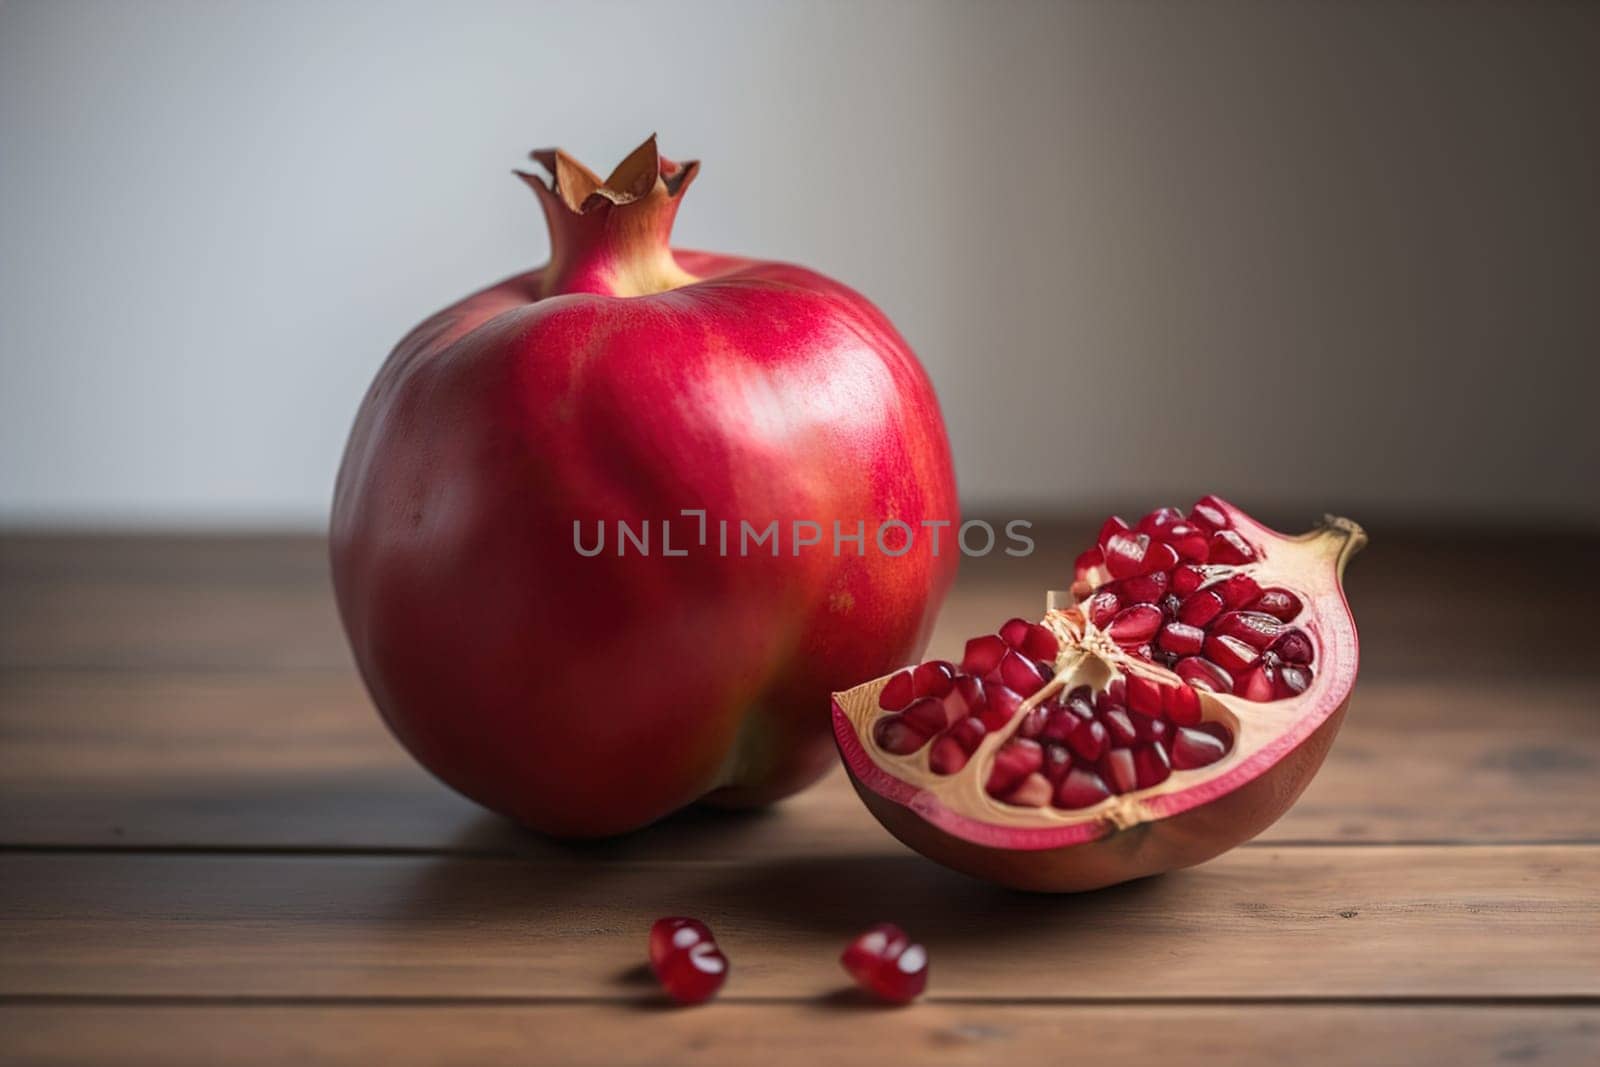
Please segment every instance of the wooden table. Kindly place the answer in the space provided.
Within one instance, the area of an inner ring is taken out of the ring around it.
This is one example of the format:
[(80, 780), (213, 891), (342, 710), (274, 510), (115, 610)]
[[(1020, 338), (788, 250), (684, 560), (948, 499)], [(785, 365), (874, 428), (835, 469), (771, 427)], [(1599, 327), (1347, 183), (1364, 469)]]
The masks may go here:
[[(574, 845), (543, 841), (474, 808), (417, 769), (384, 731), (353, 674), (327, 593), (321, 544), (310, 538), (0, 538), (0, 1060), (48, 1063), (247, 1063), (318, 1059), (345, 1063), (1008, 1062), (1595, 1062), (1600, 1059), (1600, 537), (1477, 535), (1379, 529), (1350, 577), (1366, 658), (1351, 717), (1326, 767), (1295, 810), (1258, 840), (1195, 870), (1073, 898), (1007, 893), (942, 870), (899, 846), (858, 805), (840, 774), (774, 811), (729, 817), (694, 811), (619, 841)], [(699, 1010), (666, 1010), (640, 967), (649, 921), (677, 911), (707, 918), (734, 963), (723, 997)], [(852, 932), (884, 917), (902, 923), (931, 950), (931, 995), (907, 1010), (874, 1009), (849, 993), (835, 956)], [(1038, 588), (1061, 583), (1070, 551), (968, 565), (934, 640), (936, 652), (1038, 603)], [(1044, 535), (1070, 547), (1084, 535), (1072, 525)]]

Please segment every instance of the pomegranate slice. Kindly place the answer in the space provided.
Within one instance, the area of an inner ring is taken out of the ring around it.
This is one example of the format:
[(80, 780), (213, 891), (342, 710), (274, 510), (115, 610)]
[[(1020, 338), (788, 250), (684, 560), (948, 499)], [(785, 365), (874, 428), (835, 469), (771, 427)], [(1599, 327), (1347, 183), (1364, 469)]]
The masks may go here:
[(1340, 585), (1347, 560), (1367, 542), (1359, 525), (1330, 516), (1316, 531), (1296, 538), (1271, 530), (1215, 496), (1206, 496), (1185, 513), (1161, 508), (1134, 524), (1108, 519), (1094, 548), (1078, 556), (1071, 593), (1051, 595), (1048, 613), (1038, 624), (1012, 619), (996, 634), (973, 638), (950, 680), (951, 689), (970, 694), (953, 719), (918, 705), (917, 668), (834, 694), (834, 733), (854, 785), (876, 817), (905, 844), (957, 870), (1015, 887), (1059, 891), (1090, 889), (1202, 862), (1258, 834), (1286, 811), (1319, 767), (1343, 719), (1357, 671), (1357, 633)]

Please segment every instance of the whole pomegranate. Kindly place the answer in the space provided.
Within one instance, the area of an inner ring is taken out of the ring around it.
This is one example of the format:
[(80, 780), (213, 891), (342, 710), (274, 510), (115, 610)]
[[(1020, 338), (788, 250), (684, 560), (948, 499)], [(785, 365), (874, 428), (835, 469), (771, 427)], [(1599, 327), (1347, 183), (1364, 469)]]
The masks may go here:
[(698, 167), (661, 158), (652, 137), (603, 180), (561, 151), (533, 152), (552, 180), (519, 174), (537, 193), (551, 231), (551, 263), (488, 288), (431, 317), (402, 340), (379, 372), (359, 409), (337, 481), (331, 524), (332, 570), (340, 613), (366, 686), (394, 732), (421, 763), (462, 793), (539, 831), (580, 837), (640, 827), (700, 798), (731, 807), (766, 803), (807, 786), (832, 764), (828, 694), (918, 656), (960, 554), (931, 536), (956, 516), (954, 480), (941, 414), (925, 372), (884, 315), (850, 289), (802, 267), (669, 249), (670, 225)]
[(1187, 512), (1160, 507), (1131, 527), (1116, 517), (1106, 521), (1095, 545), (1079, 555), (1072, 591), (1057, 595), (1041, 623), (1017, 618), (968, 642), (960, 664), (931, 661), (834, 695), (835, 736), (857, 790), (880, 821), (907, 845), (958, 870), (1017, 888), (1082, 891), (1202, 862), (1260, 833), (1288, 809), (1317, 771), (1343, 719), (1357, 672), (1357, 633), (1340, 585), (1344, 566), (1367, 539), (1357, 524), (1330, 517), (1313, 533), (1291, 538), (1261, 525), (1224, 501), (1207, 496)]

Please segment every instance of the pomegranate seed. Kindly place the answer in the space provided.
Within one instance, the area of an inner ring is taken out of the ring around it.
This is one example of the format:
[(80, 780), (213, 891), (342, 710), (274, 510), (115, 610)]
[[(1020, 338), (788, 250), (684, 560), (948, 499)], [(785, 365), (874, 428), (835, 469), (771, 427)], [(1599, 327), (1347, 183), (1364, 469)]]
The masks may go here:
[(1030, 624), (1019, 650), (1026, 655), (1036, 660), (1053, 662), (1059, 653), (1059, 642), (1051, 631), (1038, 624)]
[(1008, 647), (999, 635), (989, 634), (973, 638), (966, 643), (961, 668), (967, 673), (980, 676), (988, 674), (996, 668)]
[(1126, 677), (1127, 706), (1142, 715), (1153, 717), (1161, 713), (1163, 700), (1160, 685), (1152, 679), (1139, 675), (1133, 674)]
[(1268, 614), (1244, 611), (1230, 611), (1219, 617), (1210, 628), (1210, 634), (1221, 637), (1234, 637), (1259, 651), (1267, 648), (1283, 634), (1285, 628), (1283, 623)]
[(1184, 514), (1176, 508), (1168, 507), (1161, 507), (1149, 513), (1141, 519), (1137, 525), (1137, 531), (1157, 536), (1164, 529), (1184, 521)]
[(1047, 711), (1042, 707), (1035, 707), (1028, 712), (1019, 725), (1016, 736), (1027, 739), (1036, 739), (1042, 736), (1043, 729), (1047, 718)]
[(1111, 707), (1126, 707), (1126, 680), (1119, 676), (1111, 680), (1105, 689), (1096, 695), (1096, 710), (1101, 711)]
[(969, 708), (958, 687), (952, 691), (940, 700), (941, 706), (946, 723), (953, 725), (971, 714), (973, 709)]
[(1044, 746), (1044, 764), (1042, 772), (1052, 785), (1059, 785), (1072, 766), (1072, 758), (1068, 748), (1058, 744)]
[(1045, 680), (1041, 675), (1035, 663), (1015, 652), (1007, 652), (1001, 661), (998, 672), (1004, 684), (1026, 698), (1043, 686)]
[(696, 919), (685, 917), (664, 917), (653, 922), (648, 939), (648, 958), (652, 968), (661, 965), (672, 952), (684, 950), (700, 942), (714, 942), (714, 938), (707, 925)]
[(1171, 775), (1171, 765), (1167, 752), (1158, 744), (1143, 744), (1133, 750), (1133, 760), (1135, 771), (1137, 788), (1145, 789), (1163, 782)]
[(912, 670), (908, 668), (895, 673), (881, 691), (878, 702), (881, 709), (888, 711), (898, 711), (910, 703), (914, 696), (912, 674)]
[(1224, 610), (1224, 599), (1220, 592), (1210, 587), (1191, 594), (1180, 606), (1178, 617), (1181, 622), (1192, 627), (1203, 628)]
[(1102, 550), (1114, 536), (1127, 533), (1129, 529), (1128, 524), (1118, 516), (1111, 516), (1105, 520), (1097, 537), (1097, 544)]
[(1043, 763), (1043, 751), (1040, 745), (1030, 740), (1013, 738), (1000, 747), (995, 754), (989, 778), (985, 788), (991, 796), (1004, 797), (1029, 775), (1039, 770)]
[(1249, 610), (1268, 614), (1283, 622), (1290, 622), (1300, 614), (1303, 608), (1302, 602), (1298, 596), (1289, 590), (1274, 587), (1263, 590), (1260, 596), (1248, 606)]
[(1285, 664), (1280, 667), (1274, 695), (1280, 699), (1301, 694), (1310, 686), (1313, 675), (1309, 668), (1294, 664)]
[(984, 709), (985, 697), (982, 681), (965, 673), (957, 676), (951, 693), (944, 698), (947, 717), (953, 721), (965, 716), (976, 715)]
[(989, 732), (995, 732), (1009, 724), (1016, 714), (1023, 700), (1022, 696), (1002, 684), (998, 683), (984, 686), (985, 700), (983, 710), (976, 712), (977, 716)]
[(1213, 635), (1208, 637), (1204, 646), (1204, 653), (1206, 657), (1232, 674), (1238, 674), (1256, 663), (1260, 657), (1256, 649), (1235, 637)]
[(1149, 604), (1139, 604), (1124, 609), (1113, 618), (1107, 628), (1107, 633), (1116, 644), (1126, 647), (1138, 645), (1148, 640), (1156, 633), (1162, 622), (1161, 610)]
[(1064, 742), (1067, 738), (1078, 726), (1081, 721), (1066, 708), (1062, 706), (1052, 706), (1047, 711), (1045, 723), (1040, 736), (1045, 739), (1057, 742)]
[(967, 763), (969, 755), (961, 750), (959, 744), (951, 737), (947, 735), (935, 740), (930, 748), (929, 765), (934, 774), (949, 775), (961, 770)]
[(1290, 629), (1281, 636), (1273, 647), (1281, 659), (1286, 662), (1301, 665), (1313, 663), (1313, 649), (1308, 635), (1298, 629)]
[(1031, 624), (1026, 620), (1019, 618), (1012, 618), (1002, 625), (998, 632), (1003, 641), (1012, 649), (1020, 649), (1023, 641)]
[(1086, 616), (1093, 625), (1101, 629), (1106, 628), (1122, 606), (1117, 594), (1103, 590), (1094, 594), (1085, 602), (1084, 611)]
[(914, 694), (918, 697), (943, 697), (951, 691), (956, 671), (954, 666), (944, 661), (929, 661), (918, 666), (913, 673)]
[(1093, 762), (1098, 759), (1109, 745), (1109, 733), (1105, 725), (1099, 721), (1091, 721), (1079, 727), (1066, 739), (1067, 743), (1073, 754), (1086, 762)]
[(874, 727), (874, 741), (882, 750), (897, 755), (910, 755), (919, 750), (926, 742), (929, 735), (921, 733), (904, 721), (903, 717), (897, 714), (887, 716), (878, 720)]
[(1054, 801), (1055, 806), (1067, 809), (1078, 809), (1094, 806), (1110, 796), (1110, 792), (1098, 774), (1086, 768), (1076, 767), (1071, 769), (1056, 791)]
[(1188, 518), (1190, 523), (1210, 533), (1225, 529), (1231, 525), (1224, 508), (1216, 497), (1208, 495), (1197, 501), (1190, 511)]
[(1174, 769), (1181, 770), (1195, 769), (1217, 762), (1225, 755), (1228, 746), (1210, 733), (1181, 726), (1175, 732), (1171, 747), (1171, 764)]
[(1113, 578), (1122, 579), (1142, 573), (1146, 556), (1150, 548), (1150, 539), (1146, 534), (1117, 533), (1103, 546), (1107, 569)]
[(931, 697), (922, 697), (914, 701), (900, 715), (904, 722), (926, 737), (931, 737), (945, 730), (954, 721), (944, 701)]
[(1082, 582), (1087, 579), (1092, 571), (1102, 567), (1104, 563), (1104, 557), (1100, 548), (1096, 546), (1089, 549), (1077, 556), (1074, 563), (1075, 579)]
[(1209, 557), (1209, 536), (1199, 528), (1185, 522), (1180, 522), (1165, 529), (1159, 535), (1163, 541), (1172, 547), (1179, 559), (1191, 563), (1206, 563)]
[(1089, 721), (1093, 719), (1095, 714), (1092, 702), (1091, 692), (1088, 686), (1080, 686), (1071, 692), (1064, 703), (1067, 710), (1082, 721)]
[(1171, 580), (1171, 591), (1181, 597), (1186, 597), (1199, 588), (1206, 581), (1209, 576), (1205, 568), (1189, 563), (1181, 565), (1174, 570)]
[(1157, 542), (1150, 545), (1145, 557), (1141, 570), (1145, 574), (1170, 571), (1178, 565), (1179, 561), (1178, 554), (1172, 546), (1162, 542)]
[(1132, 577), (1117, 583), (1117, 592), (1121, 600), (1126, 604), (1147, 603), (1155, 603), (1161, 599), (1168, 587), (1169, 579), (1168, 574), (1158, 571), (1153, 573)]
[[(1200, 724), (1202, 711), (1199, 695), (1190, 684), (1180, 684), (1166, 690), (1164, 694), (1164, 708), (1169, 719), (1177, 726), (1190, 726)], [(1207, 662), (1194, 657), (1202, 664)]]
[(954, 737), (966, 753), (970, 754), (974, 753), (987, 733), (987, 729), (980, 720), (975, 717), (969, 717), (957, 723), (949, 732), (948, 736)]
[(922, 993), (926, 987), (928, 964), (926, 951), (921, 945), (911, 943), (904, 932), (895, 924), (882, 923), (872, 927), (854, 940), (841, 954), (841, 964), (862, 989), (882, 1000), (894, 1003), (908, 1003)]
[(1247, 574), (1234, 574), (1229, 577), (1216, 588), (1221, 596), (1226, 608), (1230, 610), (1238, 609), (1258, 598), (1261, 592), (1259, 584)]
[(1130, 792), (1138, 787), (1136, 770), (1131, 749), (1113, 749), (1099, 762), (1099, 771), (1102, 778), (1113, 791), (1120, 794)]
[(1261, 663), (1245, 672), (1235, 683), (1235, 694), (1252, 701), (1263, 702), (1274, 699), (1277, 675), (1276, 670), (1266, 663)]
[(1186, 624), (1182, 622), (1169, 622), (1158, 635), (1157, 644), (1164, 649), (1176, 655), (1192, 655), (1200, 652), (1205, 638), (1205, 632), (1197, 626)]
[(1242, 564), (1255, 561), (1255, 550), (1234, 530), (1219, 530), (1211, 536), (1209, 558), (1211, 562), (1223, 564)]
[(1134, 720), (1139, 741), (1147, 742), (1166, 742), (1170, 729), (1169, 723), (1165, 719), (1141, 716)]
[(984, 737), (986, 729), (977, 718), (967, 718), (960, 721), (945, 734), (936, 740), (930, 750), (930, 767), (935, 773), (943, 775), (953, 774), (963, 768)]
[(649, 959), (654, 974), (666, 993), (680, 1004), (694, 1004), (706, 1001), (716, 993), (726, 979), (728, 963), (705, 924), (691, 918), (670, 917), (657, 920), (652, 926), (649, 938)]
[(1207, 689), (1214, 692), (1228, 693), (1232, 691), (1232, 676), (1216, 664), (1200, 656), (1192, 656), (1179, 660), (1174, 666), (1174, 672), (1190, 686)]
[(1121, 709), (1113, 709), (1105, 714), (1102, 720), (1114, 744), (1121, 746), (1131, 746), (1137, 739), (1137, 731), (1128, 711)]
[(1023, 807), (1041, 807), (1048, 803), (1051, 797), (1052, 789), (1050, 782), (1042, 773), (1034, 773), (1029, 775), (1004, 799), (1006, 803)]

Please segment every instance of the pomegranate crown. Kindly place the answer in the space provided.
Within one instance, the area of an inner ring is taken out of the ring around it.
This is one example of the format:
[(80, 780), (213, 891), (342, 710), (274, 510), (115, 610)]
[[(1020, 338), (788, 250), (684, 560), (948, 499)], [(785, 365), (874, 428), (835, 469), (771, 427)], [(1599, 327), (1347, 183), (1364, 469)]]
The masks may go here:
[(529, 155), (551, 175), (549, 180), (521, 170), (513, 172), (537, 193), (551, 233), (551, 260), (541, 277), (542, 295), (585, 292), (621, 296), (641, 296), (676, 288), (696, 280), (676, 264), (668, 245), (680, 197), (700, 169), (697, 160), (679, 164), (659, 154), (654, 133), (630, 153), (604, 180), (560, 148), (535, 150)]
[(699, 161), (678, 163), (660, 154), (655, 136), (653, 132), (647, 139), (625, 157), (604, 180), (561, 148), (534, 149), (528, 155), (550, 174), (549, 184), (540, 176), (523, 171), (513, 172), (538, 192), (552, 196), (573, 213), (586, 214), (609, 205), (622, 206), (648, 199), (658, 188), (669, 198), (676, 199), (698, 173)]

